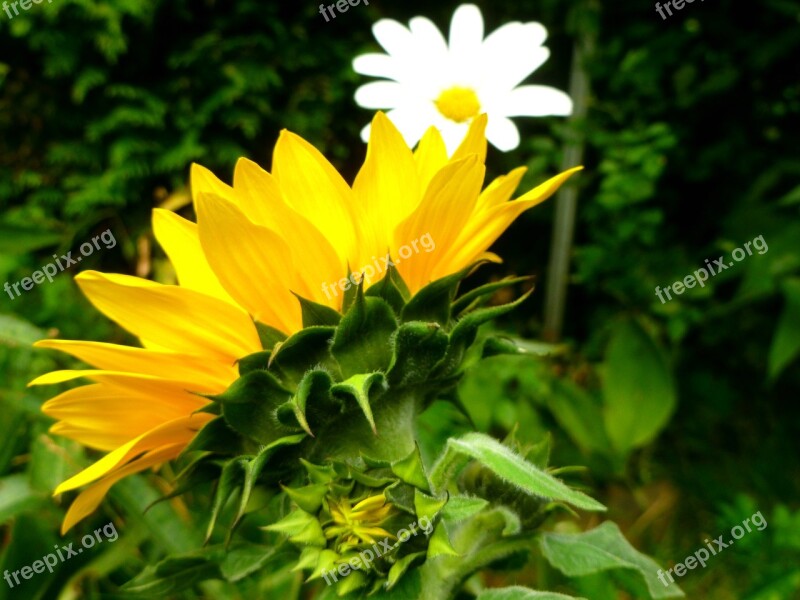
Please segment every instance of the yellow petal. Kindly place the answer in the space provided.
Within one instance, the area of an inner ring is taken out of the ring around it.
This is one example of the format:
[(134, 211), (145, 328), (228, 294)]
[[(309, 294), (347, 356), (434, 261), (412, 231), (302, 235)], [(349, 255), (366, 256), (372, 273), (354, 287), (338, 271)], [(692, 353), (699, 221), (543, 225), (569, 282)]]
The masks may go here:
[(218, 299), (181, 287), (164, 285), (131, 276), (86, 271), (76, 276), (75, 280), (95, 307), (134, 335), (176, 352), (212, 357), (222, 361), (233, 361), (262, 349), (254, 323), (244, 311)]
[(560, 174), (543, 183), (516, 200), (495, 206), (485, 211), (477, 218), (471, 219), (468, 226), (464, 228), (456, 242), (445, 249), (441, 258), (434, 271), (434, 278), (441, 277), (465, 267), (474, 262), (488, 249), (521, 213), (545, 200), (553, 194), (564, 181), (582, 168), (578, 167)]
[(192, 163), (190, 174), (192, 197), (195, 202), (197, 197), (201, 193), (208, 193), (217, 195), (237, 204), (238, 200), (233, 188), (220, 180), (208, 169), (198, 164)]
[(285, 203), (275, 178), (252, 161), (242, 158), (237, 163), (234, 178), (234, 186), (240, 197), (242, 210), (254, 223), (279, 233), (283, 239), (288, 240), (296, 275), (292, 288), (303, 297), (339, 309), (342, 300), (323, 293), (323, 282), (335, 282), (347, 274), (347, 256), (338, 249), (334, 248), (314, 224)]
[(291, 294), (292, 282), (295, 272), (290, 247), (283, 238), (271, 230), (253, 223), (233, 204), (217, 196), (200, 194), (196, 201), (200, 240), (210, 264), (231, 296), (257, 320), (288, 333), (294, 332), (302, 327), (301, 311), (297, 299)]
[(414, 153), (414, 157), (420, 183), (421, 190), (424, 191), (432, 178), (448, 161), (446, 146), (440, 133), (433, 125), (425, 133), (421, 139)]
[(518, 186), (527, 169), (526, 167), (518, 167), (510, 172), (506, 175), (502, 175), (493, 180), (480, 195), (474, 214), (477, 215), (483, 211), (508, 201), (511, 197)]
[[(425, 197), (418, 207), (395, 231), (395, 243), (392, 254), (396, 259), (399, 272), (413, 294), (430, 281), (435, 267), (448, 247), (454, 243), (467, 223), (479, 195), (485, 172), (485, 167), (479, 163), (476, 154), (463, 159), (449, 163), (435, 175), (425, 193)], [(400, 260), (398, 252), (394, 249), (429, 233), (436, 247), (429, 253), (413, 253), (405, 260)]]
[(104, 476), (113, 470), (125, 464), (138, 455), (144, 452), (150, 451), (165, 445), (178, 444), (187, 444), (196, 434), (203, 425), (215, 417), (204, 413), (198, 413), (193, 415), (170, 421), (132, 439), (58, 486), (53, 495), (57, 495), (81, 487)]
[(204, 255), (198, 238), (197, 225), (170, 211), (159, 209), (153, 209), (152, 224), (155, 237), (168, 256), (176, 272), (179, 281), (182, 287), (194, 290), (233, 304), (236, 303), (220, 284), (216, 276), (211, 269)]
[(183, 450), (184, 444), (171, 444), (155, 449), (105, 477), (100, 481), (85, 490), (77, 496), (66, 513), (61, 529), (61, 535), (65, 534), (77, 523), (96, 510), (112, 485), (120, 479), (153, 466), (175, 458)]
[(468, 131), (464, 139), (454, 153), (450, 160), (455, 161), (460, 160), (472, 154), (476, 154), (480, 163), (484, 163), (486, 158), (487, 150), (487, 142), (485, 134), (488, 118), (485, 113), (473, 119), (469, 126)]
[(299, 213), (308, 219), (319, 229), (332, 245), (348, 256), (358, 248), (354, 224), (356, 222), (351, 189), (337, 171), (317, 149), (295, 134), (282, 130), (274, 150), (272, 174), (277, 179), (286, 202)]
[(123, 393), (144, 394), (169, 397), (174, 402), (184, 407), (183, 413), (186, 414), (204, 406), (208, 402), (198, 393), (220, 393), (224, 388), (204, 386), (197, 382), (186, 382), (133, 373), (98, 370), (58, 370), (39, 376), (27, 385), (32, 386), (58, 384), (80, 378), (85, 378), (117, 388)]
[(230, 361), (216, 361), (208, 358), (170, 352), (162, 352), (126, 346), (97, 342), (46, 339), (37, 342), (33, 345), (38, 348), (48, 348), (63, 351), (101, 370), (128, 372), (199, 384), (197, 389), (224, 389), (238, 377), (238, 371)]
[(359, 266), (369, 262), (368, 256), (386, 254), (386, 241), (391, 239), (392, 234), (399, 223), (407, 217), (418, 206), (421, 196), (418, 176), (412, 152), (395, 126), (382, 112), (378, 112), (372, 121), (371, 130), (365, 161), (353, 184), (353, 192), (356, 204), (362, 212), (366, 213), (367, 226), (375, 235), (374, 239), (364, 239), (364, 252), (360, 258)]
[[(133, 438), (157, 427), (162, 424), (190, 414), (195, 409), (182, 402), (173, 402), (171, 394), (151, 396), (126, 392), (106, 384), (92, 384), (68, 390), (42, 404), (42, 413), (60, 421), (54, 425), (51, 431), (93, 447), (108, 450), (113, 450)], [(88, 444), (85, 439), (86, 435), (90, 437)]]

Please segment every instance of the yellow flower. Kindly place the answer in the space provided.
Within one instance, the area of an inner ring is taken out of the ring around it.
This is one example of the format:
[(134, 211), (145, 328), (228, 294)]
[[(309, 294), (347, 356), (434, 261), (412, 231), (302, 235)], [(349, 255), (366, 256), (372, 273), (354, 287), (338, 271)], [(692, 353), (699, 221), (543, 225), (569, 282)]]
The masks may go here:
[[(254, 320), (290, 334), (303, 328), (297, 295), (339, 310), (343, 300), (336, 283), (363, 266), (384, 264), (379, 257), (392, 257), (412, 294), (431, 281), (460, 270), (483, 257), (500, 260), (486, 250), (522, 211), (548, 198), (576, 169), (560, 174), (509, 203), (525, 169), (521, 167), (495, 180), (483, 191), (486, 116), (475, 118), (461, 146), (449, 159), (440, 133), (432, 127), (412, 153), (388, 118), (379, 112), (373, 120), (366, 159), (351, 188), (316, 148), (296, 135), (283, 130), (275, 148), (271, 174), (244, 158), (237, 163), (231, 187), (200, 166), (192, 167), (191, 180), (197, 225), (167, 210), (153, 211), (153, 232), (174, 266), (180, 285), (165, 285), (130, 276), (84, 271), (75, 280), (96, 308), (141, 340), (142, 348), (81, 341), (43, 340), (36, 346), (64, 351), (95, 367), (91, 370), (57, 371), (37, 378), (29, 385), (54, 384), (84, 377), (93, 383), (65, 392), (43, 404), (43, 411), (58, 420), (52, 431), (109, 454), (59, 486), (56, 494), (89, 485), (70, 507), (61, 530), (65, 531), (96, 509), (111, 485), (123, 477), (175, 458), (212, 415), (195, 412), (208, 402), (197, 394), (219, 394), (237, 379), (236, 360), (262, 349)], [(426, 234), (436, 247), (403, 257), (402, 249)], [(364, 273), (368, 285), (381, 279), (386, 272), (375, 268)]]

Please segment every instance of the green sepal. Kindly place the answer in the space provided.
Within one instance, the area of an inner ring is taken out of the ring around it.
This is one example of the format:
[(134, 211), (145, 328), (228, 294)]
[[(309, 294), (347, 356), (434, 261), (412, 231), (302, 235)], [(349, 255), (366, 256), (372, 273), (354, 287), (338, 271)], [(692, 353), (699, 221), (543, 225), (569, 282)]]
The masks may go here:
[(394, 351), (391, 365), (387, 374), (388, 383), (393, 387), (422, 383), (428, 380), (430, 374), (446, 355), (449, 342), (447, 335), (438, 323), (409, 322), (403, 324), (397, 331), (395, 338)]
[(213, 532), (214, 528), (223, 508), (231, 497), (237, 490), (240, 491), (244, 480), (244, 469), (248, 459), (245, 457), (239, 457), (231, 460), (224, 465), (215, 493), (212, 508), (205, 536), (204, 544), (207, 544)]
[(320, 524), (316, 517), (302, 510), (294, 510), (285, 517), (276, 523), (263, 527), (261, 529), (277, 532), (286, 535), (290, 541), (298, 545), (306, 545), (324, 548), (327, 542)]
[[(332, 395), (331, 388), (334, 382), (331, 376), (326, 370), (320, 369), (307, 371), (299, 383), (292, 400), (292, 404), (296, 410), (302, 413), (306, 422), (313, 426), (323, 425), (330, 419), (331, 415), (341, 411), (341, 402)], [(309, 429), (309, 434), (313, 436)]]
[(499, 355), (515, 355), (524, 354), (524, 350), (517, 345), (513, 340), (503, 336), (491, 335), (484, 340), (483, 344), (481, 358), (487, 358)]
[(287, 402), (291, 397), (291, 392), (285, 389), (269, 371), (255, 370), (238, 379), (223, 393), (214, 397), (216, 401), (222, 404), (225, 421), (232, 429), (261, 443), (270, 443), (284, 435), (297, 431), (285, 426), (277, 419), (276, 412), (279, 406)]
[(447, 504), (442, 510), (442, 519), (453, 524), (457, 524), (470, 518), (490, 505), (489, 501), (479, 497), (462, 496), (451, 496)]
[(271, 350), (264, 350), (244, 357), (237, 361), (238, 370), (241, 377), (255, 370), (267, 370), (271, 355)]
[(398, 324), (391, 306), (381, 298), (364, 296), (360, 286), (356, 299), (337, 327), (332, 346), (330, 351), (340, 366), (343, 379), (359, 373), (365, 373), (375, 371), (386, 371), (392, 359), (391, 337)]
[(251, 494), (256, 482), (270, 459), (278, 450), (284, 446), (297, 444), (301, 442), (305, 439), (305, 435), (299, 434), (300, 435), (286, 436), (281, 438), (262, 448), (255, 457), (250, 460), (243, 466), (244, 472), (244, 481), (240, 501), (239, 508), (233, 523), (233, 526), (229, 532), (229, 539), (233, 529), (244, 514)]
[(329, 465), (322, 466), (313, 464), (302, 458), (299, 459), (301, 463), (307, 471), (309, 479), (313, 484), (327, 484), (333, 482), (337, 476), (336, 472), (333, 466)]
[(337, 596), (342, 597), (364, 587), (367, 583), (367, 579), (365, 574), (358, 570), (351, 570), (347, 577), (341, 578), (336, 585)]
[(435, 497), (427, 494), (415, 488), (414, 506), (415, 504), (415, 512), (419, 518), (426, 518), (433, 521), (439, 513), (447, 504), (449, 500), (449, 494), (446, 494), (442, 497)]
[(309, 513), (317, 513), (322, 506), (323, 501), (328, 492), (328, 488), (327, 484), (310, 484), (299, 488), (291, 488), (282, 486), (283, 489), (296, 505), (303, 510)]
[(532, 281), (534, 278), (530, 276), (514, 277), (513, 276), (504, 278), (497, 282), (493, 282), (480, 286), (464, 294), (455, 300), (452, 305), (452, 314), (459, 316), (463, 313), (467, 313), (488, 302), (497, 291), (522, 283)]
[(461, 281), (478, 266), (487, 261), (481, 261), (458, 272), (431, 282), (414, 295), (404, 307), (401, 313), (401, 321), (404, 323), (412, 321), (434, 322), (446, 327), (451, 317), (451, 307)]
[(337, 328), (329, 326), (313, 326), (301, 330), (294, 334), (276, 347), (272, 354), (269, 365), (270, 370), (277, 372), (283, 381), (292, 386), (298, 385), (307, 371), (313, 366), (322, 367), (334, 374), (338, 373), (338, 366), (332, 358), (329, 351), (329, 343)]
[(340, 557), (339, 554), (332, 550), (326, 548), (319, 551), (317, 563), (312, 572), (306, 580), (307, 581), (322, 578), (323, 574), (335, 569), (336, 564)]
[[(363, 284), (363, 280), (359, 280), (358, 284), (352, 286), (352, 279), (351, 281), (351, 285), (347, 286), (343, 291), (342, 314), (346, 314), (350, 309), (357, 297), (360, 289)], [(347, 274), (347, 279), (351, 279), (352, 272), (348, 263)]]
[(342, 315), (337, 311), (325, 305), (314, 302), (292, 292), (298, 300), (301, 306), (301, 311), (303, 328), (314, 326), (336, 326), (341, 319)]
[(427, 476), (425, 472), (418, 445), (415, 444), (415, 449), (407, 457), (395, 462), (391, 466), (392, 472), (405, 482), (410, 485), (425, 492), (430, 493), (431, 491)]
[(206, 423), (182, 451), (178, 458), (182, 458), (189, 453), (197, 451), (207, 451), (223, 455), (238, 455), (246, 451), (242, 437), (235, 432), (226, 422), (224, 417), (220, 416)]
[(441, 520), (436, 526), (428, 541), (427, 556), (428, 561), (438, 556), (460, 556), (451, 543), (450, 538), (445, 523)]
[(182, 495), (198, 486), (213, 482), (219, 479), (221, 468), (215, 459), (209, 453), (203, 453), (195, 456), (193, 460), (174, 478), (176, 484), (170, 492), (160, 497), (152, 502), (143, 510), (143, 514), (147, 513), (150, 509), (160, 503)]
[(284, 341), (287, 337), (287, 335), (279, 330), (273, 327), (257, 321), (255, 323), (257, 332), (263, 349), (270, 350), (278, 343)]
[(401, 558), (390, 568), (386, 583), (386, 589), (391, 590), (414, 563), (420, 559), (425, 557), (426, 553), (425, 550), (407, 555)]
[(396, 267), (392, 263), (388, 268), (387, 272), (383, 279), (369, 288), (366, 293), (367, 296), (374, 296), (379, 297), (386, 301), (398, 316), (411, 297), (410, 292), (405, 282), (400, 275)]
[(397, 479), (395, 482), (385, 488), (383, 492), (388, 502), (392, 504), (394, 507), (411, 515), (416, 515), (414, 505), (414, 500), (415, 488)]
[(533, 290), (529, 290), (518, 299), (508, 304), (475, 310), (461, 318), (453, 329), (450, 335), (450, 344), (446, 355), (434, 374), (441, 377), (455, 374), (459, 372), (463, 362), (464, 356), (476, 339), (478, 328), (485, 323), (512, 310), (529, 297)]
[(320, 556), (324, 550), (313, 546), (306, 546), (301, 549), (300, 555), (291, 571), (296, 572), (315, 569), (319, 562)]
[(385, 392), (388, 387), (383, 373), (378, 372), (353, 375), (345, 381), (336, 384), (330, 389), (335, 396), (354, 399), (362, 411), (373, 431), (377, 436), (377, 431), (371, 407), (370, 401), (376, 399)]

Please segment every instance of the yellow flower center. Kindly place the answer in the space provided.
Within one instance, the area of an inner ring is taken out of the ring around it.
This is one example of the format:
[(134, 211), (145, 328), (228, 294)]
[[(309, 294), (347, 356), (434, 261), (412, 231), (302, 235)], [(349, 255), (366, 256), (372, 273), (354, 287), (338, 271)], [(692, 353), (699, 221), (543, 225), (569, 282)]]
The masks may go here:
[(436, 106), (440, 113), (450, 120), (460, 123), (468, 120), (478, 115), (480, 110), (480, 103), (477, 95), (473, 89), (465, 87), (454, 86), (443, 91), (435, 101)]

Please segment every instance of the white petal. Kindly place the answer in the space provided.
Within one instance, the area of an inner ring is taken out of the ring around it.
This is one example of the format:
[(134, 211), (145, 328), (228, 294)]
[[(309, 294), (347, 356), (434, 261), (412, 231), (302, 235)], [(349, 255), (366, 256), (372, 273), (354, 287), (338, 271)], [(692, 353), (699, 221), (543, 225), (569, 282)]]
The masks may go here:
[(442, 58), (447, 54), (448, 48), (447, 43), (443, 35), (433, 22), (424, 17), (416, 17), (411, 19), (409, 26), (422, 56), (432, 59), (438, 60)]
[(449, 45), (451, 54), (455, 56), (464, 55), (473, 56), (479, 51), (483, 38), (483, 21), (481, 13), (477, 6), (470, 4), (465, 4), (458, 7), (454, 13), (451, 22), (449, 36)]
[(358, 105), (370, 109), (393, 108), (401, 104), (401, 102), (408, 89), (398, 83), (389, 81), (376, 81), (360, 86), (356, 91), (355, 96), (355, 100)]
[(394, 109), (385, 114), (394, 124), (401, 133), (404, 139), (411, 149), (420, 139), (424, 133), (432, 124), (433, 116), (423, 103), (415, 105), (409, 105)]
[(448, 119), (442, 118), (437, 120), (434, 124), (440, 132), (445, 143), (448, 156), (451, 156), (459, 146), (465, 137), (469, 127), (469, 122), (457, 123)]
[(357, 56), (353, 61), (353, 69), (358, 73), (365, 75), (379, 77), (389, 79), (396, 79), (396, 62), (390, 55), (375, 53), (370, 53)]
[(534, 117), (551, 115), (566, 116), (571, 114), (573, 105), (569, 96), (564, 92), (548, 86), (534, 85), (525, 85), (511, 91), (497, 106), (498, 111), (506, 116), (530, 116)]
[(386, 50), (388, 54), (400, 56), (413, 50), (413, 37), (408, 29), (398, 22), (390, 19), (382, 19), (373, 24), (373, 34), (380, 45)]
[(520, 139), (518, 130), (514, 123), (508, 118), (496, 115), (490, 115), (489, 118), (486, 131), (487, 140), (498, 149), (502, 151), (507, 151), (515, 149), (519, 145)]
[(541, 24), (535, 23), (518, 24), (512, 22), (492, 33), (484, 42), (479, 60), (478, 70), (485, 85), (508, 91), (516, 86), (546, 61), (549, 56), (549, 50), (540, 45), (546, 36), (546, 30)]
[(371, 123), (368, 123), (361, 131), (360, 136), (361, 134), (361, 138), (366, 144), (369, 140), (371, 128)]

